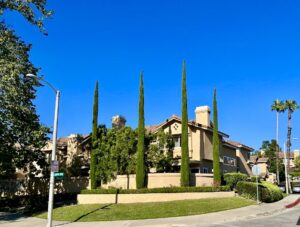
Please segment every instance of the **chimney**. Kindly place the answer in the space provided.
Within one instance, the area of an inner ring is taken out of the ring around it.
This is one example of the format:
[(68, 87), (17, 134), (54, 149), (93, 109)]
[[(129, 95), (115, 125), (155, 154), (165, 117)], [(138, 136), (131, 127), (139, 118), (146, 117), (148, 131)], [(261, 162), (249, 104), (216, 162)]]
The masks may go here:
[(210, 110), (209, 106), (199, 106), (201, 107), (196, 107), (195, 112), (195, 119), (196, 123), (198, 123), (204, 126), (209, 127), (211, 126), (210, 121)]
[(125, 128), (126, 121), (125, 117), (124, 117), (120, 115), (115, 115), (117, 116), (113, 116), (112, 119), (112, 128), (119, 129), (123, 128), (124, 126)]

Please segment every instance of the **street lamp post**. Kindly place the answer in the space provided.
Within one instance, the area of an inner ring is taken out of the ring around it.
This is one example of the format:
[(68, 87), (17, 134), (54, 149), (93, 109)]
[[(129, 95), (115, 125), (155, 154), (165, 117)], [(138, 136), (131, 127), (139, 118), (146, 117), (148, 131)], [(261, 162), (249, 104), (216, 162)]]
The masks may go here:
[(53, 165), (56, 159), (57, 130), (58, 124), (59, 101), (60, 97), (60, 91), (58, 90), (48, 82), (43, 79), (42, 77), (38, 77), (35, 75), (31, 74), (27, 74), (26, 77), (36, 78), (37, 79), (43, 81), (54, 91), (56, 95), (55, 108), (54, 120), (53, 131), (53, 144), (51, 156), (51, 163), (50, 182), (49, 191), (48, 210), (48, 214), (47, 227), (52, 227), (52, 219), (53, 209), (54, 189), (54, 174), (55, 170), (53, 167)]

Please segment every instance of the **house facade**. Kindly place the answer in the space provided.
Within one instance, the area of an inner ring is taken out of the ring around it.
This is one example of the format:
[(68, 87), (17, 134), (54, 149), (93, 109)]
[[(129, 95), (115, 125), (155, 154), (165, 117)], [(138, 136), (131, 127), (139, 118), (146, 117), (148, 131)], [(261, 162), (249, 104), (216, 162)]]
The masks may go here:
[[(192, 173), (213, 173), (213, 147), (212, 143), (213, 139), (213, 125), (210, 119), (210, 108), (207, 106), (196, 107), (195, 114), (195, 120), (188, 121), (188, 141), (189, 147), (190, 169)], [(230, 172), (240, 172), (249, 175), (253, 175), (249, 166), (248, 163), (250, 157), (250, 153), (253, 149), (252, 148), (234, 141), (228, 140), (229, 136), (219, 130), (220, 148), (220, 160), (221, 168), (223, 173)], [(162, 123), (146, 127), (149, 133), (156, 133), (161, 130), (172, 135), (174, 142), (174, 146), (173, 158), (178, 160), (179, 165), (180, 167), (181, 151), (181, 117), (174, 115), (162, 122)]]

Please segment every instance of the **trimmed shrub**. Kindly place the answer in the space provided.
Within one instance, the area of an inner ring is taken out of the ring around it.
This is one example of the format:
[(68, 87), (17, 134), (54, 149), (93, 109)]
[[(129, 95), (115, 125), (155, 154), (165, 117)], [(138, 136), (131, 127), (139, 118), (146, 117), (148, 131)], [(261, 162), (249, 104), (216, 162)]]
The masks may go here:
[[(275, 185), (271, 183), (267, 182), (263, 182), (258, 184), (259, 189), (258, 191), (259, 199), (260, 201), (268, 203), (277, 201), (282, 199), (283, 197), (281, 190)], [(257, 187), (256, 183), (252, 182), (245, 182), (241, 181), (237, 183), (237, 190), (239, 195), (247, 198), (256, 200), (257, 196)]]
[(193, 192), (213, 192), (226, 191), (230, 191), (230, 187), (228, 186), (222, 186), (218, 187), (170, 187), (160, 188), (146, 189), (148, 188), (140, 189), (103, 189), (83, 190), (82, 189), (81, 194), (130, 194), (134, 194), (155, 193), (172, 193)]
[(228, 185), (231, 189), (235, 189), (238, 182), (242, 181), (246, 181), (248, 177), (247, 176), (246, 174), (233, 172), (232, 173), (228, 173), (224, 174), (224, 179), (226, 183), (226, 185)]
[[(251, 176), (250, 178), (250, 182), (255, 182), (256, 184), (256, 179), (257, 177), (255, 176)], [(261, 178), (258, 176), (258, 182), (260, 183), (261, 182)]]
[(272, 202), (280, 200), (284, 197), (283, 196), (282, 192), (278, 186), (273, 184), (270, 182), (262, 181), (262, 185), (266, 187), (268, 189), (270, 196), (270, 202)]

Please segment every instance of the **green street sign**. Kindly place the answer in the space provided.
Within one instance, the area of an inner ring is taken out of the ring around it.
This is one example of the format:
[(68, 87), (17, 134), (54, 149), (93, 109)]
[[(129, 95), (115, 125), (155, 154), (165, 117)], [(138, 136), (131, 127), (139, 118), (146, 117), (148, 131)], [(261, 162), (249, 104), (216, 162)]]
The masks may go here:
[(54, 175), (55, 178), (58, 179), (63, 179), (64, 175), (64, 172), (55, 172)]

